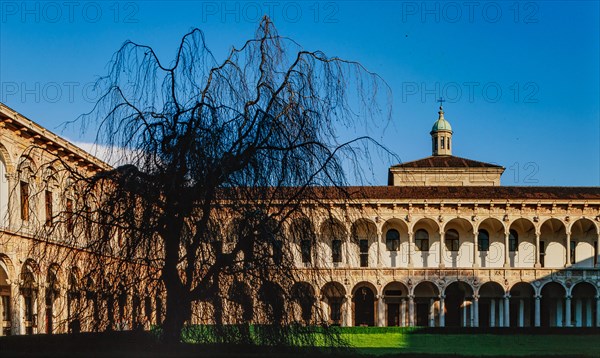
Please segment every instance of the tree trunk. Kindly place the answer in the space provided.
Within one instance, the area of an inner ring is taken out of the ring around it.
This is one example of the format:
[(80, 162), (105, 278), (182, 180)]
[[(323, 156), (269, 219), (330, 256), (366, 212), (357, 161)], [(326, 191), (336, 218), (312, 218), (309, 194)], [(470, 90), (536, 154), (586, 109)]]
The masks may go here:
[(163, 342), (167, 344), (176, 344), (180, 343), (182, 329), (186, 320), (190, 319), (191, 315), (191, 302), (187, 299), (177, 290), (172, 288), (171, 289), (167, 286), (166, 291), (167, 296), (166, 313), (163, 327), (162, 338)]

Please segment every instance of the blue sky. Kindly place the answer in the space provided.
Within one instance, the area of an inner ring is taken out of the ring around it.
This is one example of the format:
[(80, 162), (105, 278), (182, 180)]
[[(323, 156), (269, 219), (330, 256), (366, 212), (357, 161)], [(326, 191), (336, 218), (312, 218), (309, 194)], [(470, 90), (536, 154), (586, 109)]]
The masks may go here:
[[(383, 77), (393, 91), (393, 121), (385, 132), (375, 130), (371, 133), (405, 162), (430, 155), (430, 129), (437, 116), (437, 96), (446, 97), (445, 112), (454, 129), (454, 155), (500, 164), (506, 167), (502, 185), (600, 186), (600, 44), (599, 3), (595, 1), (569, 2), (523, 2), (353, 1), (308, 1), (273, 1), (226, 2), (220, 1), (142, 2), (96, 1), (0, 2), (0, 101), (40, 124), (78, 142), (93, 141), (93, 133), (80, 134), (75, 128), (62, 131), (59, 125), (89, 110), (96, 95), (89, 87), (98, 76), (105, 74), (112, 55), (126, 39), (152, 46), (166, 62), (172, 58), (181, 36), (193, 27), (201, 28), (217, 59), (222, 59), (229, 49), (253, 35), (261, 15), (269, 14), (281, 34), (291, 37), (308, 50), (322, 50), (327, 54), (357, 61)], [(382, 160), (374, 162), (370, 184), (386, 185), (388, 166), (396, 163)]]

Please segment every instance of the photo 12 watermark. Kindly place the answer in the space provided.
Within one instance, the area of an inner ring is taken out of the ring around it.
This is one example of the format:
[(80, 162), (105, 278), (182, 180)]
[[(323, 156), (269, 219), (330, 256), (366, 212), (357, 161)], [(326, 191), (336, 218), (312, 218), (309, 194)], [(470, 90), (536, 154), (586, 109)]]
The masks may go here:
[(340, 10), (337, 2), (327, 1), (266, 1), (262, 2), (248, 1), (204, 1), (201, 4), (200, 17), (201, 23), (211, 22), (234, 23), (258, 23), (264, 16), (268, 16), (273, 22), (285, 22), (296, 23), (302, 21), (307, 21), (317, 23), (338, 23)]
[(94, 103), (99, 99), (100, 95), (94, 81), (82, 83), (73, 81), (55, 82), (21, 82), (8, 81), (0, 83), (0, 102), (5, 103), (68, 103), (70, 104), (80, 102)]
[(29, 24), (48, 23), (95, 23), (102, 22), (125, 23), (139, 23), (139, 3), (131, 1), (14, 1), (2, 1), (0, 4), (0, 23), (20, 22)]
[(419, 82), (409, 81), (401, 83), (401, 103), (407, 103), (413, 101), (417, 101), (421, 103), (429, 103), (442, 96), (447, 103), (457, 103), (463, 101), (470, 103), (478, 101), (482, 101), (490, 103), (496, 103), (502, 100), (509, 100), (515, 103), (538, 103), (540, 99), (540, 88), (536, 81), (531, 81), (504, 83), (493, 81), (435, 82)]
[(498, 2), (494, 1), (465, 1), (461, 2), (453, 1), (403, 1), (400, 8), (401, 10), (400, 19), (402, 23), (416, 22), (425, 23), (429, 22), (438, 23), (490, 23), (509, 22), (527, 24), (534, 24), (540, 22), (540, 4), (537, 2), (527, 1), (523, 2), (519, 1), (508, 2), (502, 1)]

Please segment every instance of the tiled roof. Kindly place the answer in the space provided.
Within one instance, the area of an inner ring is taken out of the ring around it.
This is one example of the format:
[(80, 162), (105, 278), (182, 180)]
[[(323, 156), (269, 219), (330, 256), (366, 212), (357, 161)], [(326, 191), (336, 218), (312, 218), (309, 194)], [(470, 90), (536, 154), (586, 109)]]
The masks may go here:
[(454, 156), (430, 156), (425, 158), (395, 165), (391, 168), (502, 168), (501, 166), (497, 165)]
[(523, 186), (410, 186), (403, 187), (401, 186), (363, 186), (361, 187), (346, 187), (345, 189), (350, 196), (355, 199), (434, 199), (485, 199), (504, 200), (511, 199), (515, 200), (524, 199), (554, 200), (600, 200), (600, 187), (545, 187)]

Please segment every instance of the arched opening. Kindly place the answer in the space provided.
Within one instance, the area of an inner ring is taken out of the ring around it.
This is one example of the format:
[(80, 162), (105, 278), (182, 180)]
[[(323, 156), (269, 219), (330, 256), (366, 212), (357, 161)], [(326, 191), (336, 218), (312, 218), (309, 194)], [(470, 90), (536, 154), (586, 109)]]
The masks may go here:
[(439, 227), (437, 222), (428, 218), (423, 218), (416, 222), (414, 227), (413, 227), (415, 247), (415, 251), (412, 257), (414, 267), (431, 267), (439, 265), (439, 252), (441, 240), (439, 234)]
[(414, 306), (415, 306), (413, 314), (417, 316), (414, 321), (417, 326), (427, 326), (432, 327), (439, 326), (439, 291), (437, 286), (431, 282), (425, 281), (417, 285), (414, 290)]
[(135, 291), (132, 297), (132, 316), (131, 314), (132, 322), (132, 329), (141, 329), (143, 326), (142, 302), (138, 293), (136, 292)]
[(386, 310), (386, 322), (387, 326), (409, 326), (408, 311), (408, 289), (402, 282), (391, 282), (384, 287), (383, 291)]
[(540, 250), (540, 260), (543, 267), (561, 268), (565, 266), (567, 250), (566, 245), (566, 229), (564, 225), (560, 220), (552, 218), (544, 222), (541, 227)]
[(315, 307), (316, 301), (315, 292), (313, 286), (306, 282), (298, 282), (292, 287), (291, 294), (291, 298), (294, 305), (294, 309), (295, 313), (300, 313), (293, 316), (299, 317), (301, 322), (307, 325), (314, 321), (314, 316), (313, 311)]
[(382, 228), (382, 240), (381, 245), (384, 245), (385, 249), (381, 253), (381, 263), (383, 267), (398, 267), (407, 265), (409, 249), (408, 234), (408, 227), (402, 220), (394, 218), (385, 222)]
[(595, 287), (590, 282), (580, 282), (574, 286), (571, 292), (572, 300), (571, 306), (572, 312), (571, 316), (572, 318), (572, 325), (576, 327), (595, 327), (596, 309), (596, 296), (597, 292)]
[(534, 267), (536, 260), (536, 241), (535, 226), (529, 219), (520, 218), (511, 223), (509, 232), (513, 235), (516, 240), (511, 241), (516, 245), (509, 249), (509, 253), (512, 267)]
[(564, 287), (560, 284), (556, 282), (549, 282), (544, 285), (541, 291), (541, 327), (563, 327), (565, 323), (565, 295), (566, 293)]
[(60, 286), (58, 278), (58, 267), (53, 264), (48, 271), (46, 282), (45, 301), (46, 310), (45, 313), (46, 333), (51, 334), (54, 332), (55, 328), (57, 312), (56, 307), (57, 301), (60, 296)]
[(595, 264), (596, 253), (595, 246), (595, 242), (598, 238), (596, 225), (590, 219), (578, 219), (571, 227), (571, 250), (570, 254), (571, 258), (571, 264), (573, 267), (586, 268), (593, 268)]
[(511, 263), (505, 259), (505, 229), (502, 222), (495, 218), (486, 218), (479, 226), (478, 231), (477, 244), (478, 254), (475, 259), (480, 267), (503, 267), (505, 263)]
[(353, 294), (352, 299), (354, 315), (354, 326), (375, 326), (375, 312), (376, 308), (375, 303), (375, 292), (369, 283), (359, 283), (353, 290)]
[(445, 306), (446, 326), (453, 327), (469, 327), (473, 326), (473, 308), (472, 301), (473, 291), (470, 285), (460, 281), (451, 283), (444, 291), (445, 297)]
[(79, 333), (81, 330), (81, 291), (78, 277), (76, 269), (72, 269), (69, 273), (68, 279), (67, 300), (67, 309), (68, 331), (71, 333)]
[(347, 240), (347, 232), (342, 223), (335, 219), (331, 219), (324, 222), (321, 227), (321, 235), (323, 244), (321, 247), (323, 257), (322, 262), (325, 266), (336, 267), (344, 262), (348, 262), (348, 259), (344, 253), (343, 245)]
[(502, 286), (496, 282), (486, 282), (479, 288), (479, 300), (478, 304), (479, 306), (479, 327), (506, 327), (505, 318), (505, 292)]
[(292, 239), (292, 244), (299, 246), (300, 262), (305, 266), (310, 266), (314, 261), (314, 256), (316, 253), (314, 249), (317, 241), (315, 231), (312, 222), (306, 218), (300, 218), (292, 221), (289, 231)]
[(253, 297), (251, 289), (247, 283), (237, 280), (235, 280), (230, 287), (228, 292), (229, 300), (234, 303), (233, 318), (234, 323), (252, 323), (254, 318)]
[(0, 335), (6, 336), (11, 334), (12, 313), (11, 304), (12, 306), (11, 294), (11, 290), (7, 270), (3, 266), (0, 260), (0, 329), (1, 327)]
[(24, 316), (24, 320), (23, 325), (25, 334), (34, 334), (34, 327), (37, 327), (37, 298), (38, 290), (37, 285), (33, 271), (33, 264), (28, 260), (23, 266), (21, 272), (21, 278), (20, 293), (22, 297), (22, 304)]
[(449, 221), (445, 226), (444, 243), (444, 252), (442, 264), (447, 267), (473, 267), (473, 261), (472, 248), (474, 244), (473, 233), (473, 227), (470, 222), (462, 218), (456, 218)]
[(529, 283), (523, 282), (519, 282), (512, 287), (510, 291), (510, 327), (532, 327), (535, 323), (535, 293), (533, 288)]
[(263, 305), (263, 312), (262, 310), (263, 317), (261, 317), (263, 322), (269, 324), (274, 324), (278, 325), (283, 323), (284, 317), (284, 291), (278, 284), (268, 281), (263, 283), (258, 292), (258, 297)]
[(351, 258), (351, 265), (363, 267), (374, 267), (377, 263), (377, 229), (375, 224), (371, 221), (364, 219), (358, 219), (352, 226), (351, 230), (353, 243), (358, 250), (354, 252)]
[(343, 318), (342, 308), (345, 302), (346, 291), (343, 285), (337, 282), (330, 282), (325, 284), (321, 290), (326, 312), (324, 312), (325, 316), (329, 324), (339, 326), (347, 323)]

